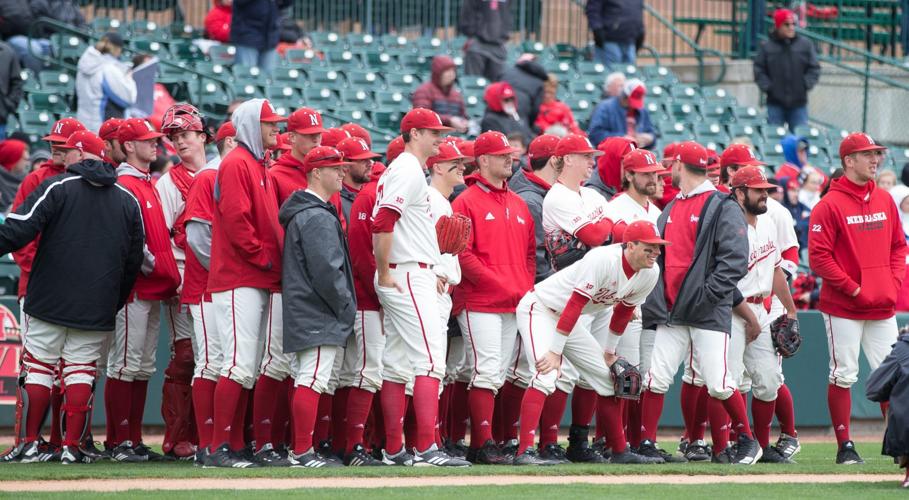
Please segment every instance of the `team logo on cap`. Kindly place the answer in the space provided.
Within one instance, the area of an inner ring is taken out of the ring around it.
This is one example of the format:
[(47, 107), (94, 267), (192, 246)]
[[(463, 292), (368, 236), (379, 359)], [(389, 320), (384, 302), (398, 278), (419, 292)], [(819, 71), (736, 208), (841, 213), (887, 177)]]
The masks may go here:
[(155, 132), (155, 130), (151, 123), (146, 120), (143, 120), (143, 122), (150, 132)]
[(82, 141), (79, 141), (75, 144), (76, 148), (77, 148), (81, 150), (83, 147)]
[(458, 156), (463, 156), (463, 155), (457, 146), (458, 145), (452, 144), (451, 143), (451, 147)]
[(508, 141), (506, 136), (503, 134), (499, 133), (498, 135), (502, 141), (504, 146), (509, 147), (510, 147), (510, 145)]
[(874, 145), (876, 144), (874, 140), (868, 135), (864, 133), (860, 134), (867, 140), (869, 144)]

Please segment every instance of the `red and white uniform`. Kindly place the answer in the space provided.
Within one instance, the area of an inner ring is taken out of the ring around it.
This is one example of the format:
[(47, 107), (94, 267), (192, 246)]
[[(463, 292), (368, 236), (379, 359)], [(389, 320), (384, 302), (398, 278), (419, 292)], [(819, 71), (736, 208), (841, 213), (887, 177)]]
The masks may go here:
[(777, 391), (783, 382), (782, 371), (769, 331), (771, 319), (765, 306), (765, 299), (772, 294), (774, 276), (776, 269), (782, 265), (781, 251), (777, 242), (777, 229), (773, 221), (767, 213), (757, 216), (756, 226), (747, 225), (749, 246), (748, 269), (747, 273), (736, 285), (761, 326), (761, 333), (755, 341), (746, 344), (744, 319), (733, 313), (730, 346), (728, 352), (728, 364), (734, 384), (742, 392), (747, 392), (749, 383), (744, 379), (747, 372), (754, 397), (762, 401), (774, 401), (777, 396)]
[[(800, 250), (797, 236), (794, 226), (794, 221), (790, 212), (780, 202), (768, 197), (766, 214), (761, 214), (772, 219), (776, 228), (776, 236), (775, 240), (781, 253), (781, 267), (791, 276), (795, 277), (799, 264), (799, 254)], [(769, 316), (771, 321), (785, 313), (785, 309), (779, 299), (773, 296)]]
[(155, 359), (160, 322), (160, 301), (175, 298), (180, 281), (180, 277), (172, 251), (171, 242), (159, 196), (152, 183), (149, 175), (124, 162), (118, 169), (118, 182), (135, 196), (141, 208), (146, 240), (146, 259), (128, 302), (117, 314), (116, 333), (108, 354), (108, 377), (127, 382), (135, 380), (149, 380), (155, 371)]
[[(185, 254), (186, 246), (185, 233), (181, 223), (186, 204), (186, 199), (195, 174), (184, 166), (183, 163), (178, 163), (156, 181), (155, 187), (160, 197), (166, 225), (171, 235), (173, 253), (182, 279), (184, 272), (186, 258)], [(190, 339), (193, 331), (192, 318), (187, 308), (182, 308), (178, 305), (167, 304), (167, 318), (172, 336), (171, 343), (179, 340)]]
[(555, 183), (547, 193), (544, 199), (542, 221), (544, 232), (548, 235), (558, 231), (564, 231), (575, 237), (580, 229), (590, 224), (598, 222), (606, 216), (608, 203), (604, 197), (594, 190), (584, 186), (580, 186), (580, 192), (575, 192), (561, 183)]

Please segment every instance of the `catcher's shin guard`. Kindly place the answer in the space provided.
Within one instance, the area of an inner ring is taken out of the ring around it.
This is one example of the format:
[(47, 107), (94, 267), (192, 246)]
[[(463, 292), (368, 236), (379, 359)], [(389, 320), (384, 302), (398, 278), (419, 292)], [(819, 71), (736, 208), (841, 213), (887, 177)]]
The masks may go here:
[(173, 451), (181, 456), (187, 453), (193, 452), (191, 444), (195, 439), (193, 430), (192, 393), (191, 384), (193, 373), (194, 363), (191, 339), (184, 339), (174, 342), (174, 354), (165, 372), (165, 380), (162, 390), (162, 402), (161, 411), (165, 426), (165, 432), (162, 450), (166, 453)]
[(29, 400), (27, 391), (25, 389), (26, 371), (23, 366), (20, 366), (20, 373), (17, 382), (16, 392), (17, 392), (14, 432), (15, 441), (12, 447), (4, 452), (0, 457), (0, 463), (13, 461), (18, 457), (25, 443), (26, 426), (26, 422), (29, 406)]

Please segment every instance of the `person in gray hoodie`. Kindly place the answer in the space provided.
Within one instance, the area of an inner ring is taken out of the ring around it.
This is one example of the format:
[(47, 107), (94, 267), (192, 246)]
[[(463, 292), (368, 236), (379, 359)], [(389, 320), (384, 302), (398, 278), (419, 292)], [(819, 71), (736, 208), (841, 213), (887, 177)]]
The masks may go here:
[[(321, 394), (327, 388), (336, 356), (342, 355), (342, 349), (353, 329), (356, 312), (356, 303), (351, 262), (345, 235), (336, 210), (327, 200), (340, 191), (347, 164), (340, 152), (333, 147), (321, 146), (313, 149), (305, 157), (303, 167), (308, 183), (307, 189), (294, 192), (279, 211), (279, 220), (285, 231), (282, 273), (284, 334), (283, 343), (284, 353), (295, 353), (293, 363), (295, 388), (292, 406), (294, 437), (292, 460), (295, 466), (314, 468), (340, 466), (337, 462), (322, 455), (314, 449), (312, 439)], [(383, 465), (364, 452), (349, 458), (367, 462), (353, 465)]]
[(126, 110), (136, 103), (137, 95), (137, 88), (127, 65), (119, 60), (124, 42), (120, 35), (114, 32), (103, 35), (95, 45), (88, 48), (79, 59), (77, 66), (76, 85), (77, 107), (77, 119), (85, 125), (86, 129), (98, 132), (102, 123), (109, 118), (124, 118)]

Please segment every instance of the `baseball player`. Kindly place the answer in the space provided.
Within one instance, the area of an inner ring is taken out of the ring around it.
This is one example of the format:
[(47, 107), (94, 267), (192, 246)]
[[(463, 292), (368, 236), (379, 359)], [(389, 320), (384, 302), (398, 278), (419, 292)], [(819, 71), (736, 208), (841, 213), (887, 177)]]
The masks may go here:
[[(514, 309), (525, 292), (532, 287), (536, 269), (536, 244), (532, 216), (523, 199), (508, 190), (507, 181), (511, 174), (512, 154), (516, 151), (503, 133), (491, 131), (481, 134), (474, 142), (474, 153), (478, 167), (477, 173), (466, 179), (467, 188), (452, 204), (453, 211), (469, 218), (472, 223), (472, 233), (466, 249), (458, 256), (465, 279), (455, 291), (453, 312), (457, 314), (458, 322), (473, 369), (468, 398), (471, 426), (471, 442), (466, 456), (471, 462), (481, 464), (504, 464), (508, 460), (497, 447), (492, 431), (496, 395), (504, 382), (505, 373), (517, 334)], [(505, 420), (506, 427), (513, 424)]]
[(149, 450), (142, 442), (142, 418), (144, 411), (148, 382), (155, 371), (155, 360), (160, 323), (160, 302), (176, 298), (180, 279), (159, 195), (151, 181), (149, 170), (151, 162), (155, 160), (158, 139), (163, 136), (146, 119), (125, 119), (118, 128), (118, 139), (124, 150), (127, 160), (117, 168), (118, 182), (135, 196), (141, 206), (146, 240), (146, 252), (141, 273), (125, 306), (118, 312), (116, 332), (108, 354), (107, 381), (104, 398), (118, 403), (107, 405), (107, 418), (116, 423), (111, 459), (119, 461), (134, 461), (137, 455), (146, 459), (159, 459), (158, 454)]
[[(160, 197), (166, 223), (171, 235), (173, 252), (181, 278), (181, 287), (185, 286), (183, 281), (186, 259), (185, 253), (186, 241), (183, 222), (186, 199), (195, 174), (206, 165), (205, 146), (209, 139), (200, 112), (192, 105), (181, 103), (170, 107), (163, 116), (162, 131), (173, 143), (180, 161), (161, 176), (155, 185)], [(194, 362), (192, 338), (193, 328), (191, 312), (187, 306), (177, 301), (166, 304), (165, 318), (171, 333), (171, 360), (165, 372), (162, 399), (162, 413), (165, 423), (164, 441), (161, 447), (165, 454), (180, 459), (194, 457), (195, 451), (192, 443), (195, 439), (193, 426), (191, 385), (194, 372)]]
[(116, 166), (125, 161), (125, 156), (122, 147), (117, 139), (117, 135), (119, 127), (123, 120), (119, 118), (110, 118), (101, 124), (98, 135), (104, 142), (106, 155), (104, 161)]
[[(790, 282), (795, 275), (799, 264), (799, 245), (791, 213), (777, 201), (768, 197), (766, 216), (773, 220), (776, 228), (776, 243), (780, 249), (781, 259), (780, 266)], [(794, 407), (791, 394), (784, 381), (777, 392), (775, 412), (781, 428), (781, 434), (775, 445), (776, 450), (786, 458), (790, 458), (800, 450), (800, 446), (795, 428)], [(727, 185), (736, 171), (740, 168), (751, 165), (764, 166), (765, 164), (757, 159), (749, 146), (744, 144), (733, 144), (724, 150), (720, 158), (721, 172), (721, 184)], [(786, 312), (784, 307), (776, 295), (772, 295), (768, 320), (772, 321)]]
[[(746, 371), (750, 378), (753, 397), (752, 402), (755, 436), (764, 450), (760, 461), (771, 463), (793, 463), (774, 447), (769, 446), (769, 432), (773, 417), (777, 392), (783, 381), (782, 369), (770, 335), (770, 318), (764, 302), (771, 293), (781, 299), (790, 318), (796, 318), (796, 310), (782, 266), (782, 257), (777, 241), (777, 232), (774, 221), (767, 213), (767, 189), (775, 189), (775, 185), (769, 183), (758, 165), (740, 167), (731, 179), (732, 194), (743, 210), (748, 227), (749, 252), (747, 273), (737, 285), (743, 299), (739, 304), (735, 303), (728, 359), (728, 364), (733, 380), (740, 391), (744, 390), (744, 378)], [(714, 441), (713, 446), (726, 450), (726, 443)]]
[[(607, 216), (607, 200), (594, 188), (582, 185), (592, 176), (596, 156), (602, 156), (603, 152), (593, 148), (588, 139), (583, 136), (571, 134), (561, 138), (554, 155), (562, 160), (558, 182), (547, 192), (543, 205), (542, 223), (547, 240), (561, 239), (576, 239), (586, 248), (594, 248), (611, 240), (614, 223)], [(573, 387), (572, 408), (572, 422), (569, 432), (569, 445), (566, 458), (574, 462), (588, 462), (601, 463), (607, 460), (588, 446), (589, 425), (596, 409), (596, 393), (586, 380)], [(610, 143), (619, 144), (621, 148), (632, 147), (631, 143), (622, 139), (615, 140), (609, 139)]]
[(276, 186), (264, 165), (266, 149), (277, 144), (278, 123), (287, 119), (277, 114), (266, 99), (252, 99), (242, 104), (234, 111), (231, 120), (236, 130), (238, 146), (222, 160), (214, 186), (215, 200), (208, 288), (214, 304), (218, 331), (222, 332), (224, 362), (215, 391), (215, 398), (211, 453), (205, 458), (204, 467), (224, 467), (245, 468), (258, 465), (240, 458), (233, 453), (243, 448), (242, 428), (249, 395), (260, 369), (269, 313), (269, 294), (280, 287), (283, 232), (279, 224)]
[[(335, 358), (339, 356), (353, 328), (356, 308), (351, 265), (344, 233), (336, 210), (328, 201), (332, 195), (340, 192), (346, 164), (341, 153), (331, 147), (321, 146), (311, 150), (304, 159), (303, 166), (308, 186), (305, 191), (297, 191), (283, 204), (280, 214), (281, 223), (286, 229), (285, 247), (282, 277), (282, 289), (287, 298), (283, 303), (284, 317), (287, 327), (283, 342), (283, 352), (292, 353), (295, 391), (293, 401), (294, 451), (290, 459), (291, 465), (313, 468), (341, 466), (317, 453), (313, 445), (313, 435), (320, 395), (329, 382)], [(385, 465), (371, 458), (367, 465)]]
[(236, 131), (229, 120), (218, 129), (215, 140), (220, 155), (196, 173), (187, 195), (183, 221), (187, 247), (185, 268), (180, 302), (188, 307), (193, 319), (193, 339), (194, 369), (192, 385), (192, 397), (198, 440), (195, 464), (202, 466), (211, 445), (214, 410), (214, 392), (221, 370), (223, 359), (221, 334), (218, 330), (214, 307), (211, 295), (207, 290), (211, 253), (211, 231), (214, 209), (214, 187), (220, 160), (238, 146), (235, 140)]
[(837, 464), (854, 464), (863, 462), (850, 438), (851, 386), (857, 381), (859, 350), (863, 351), (872, 370), (876, 369), (889, 352), (898, 335), (894, 311), (894, 305), (905, 274), (906, 245), (897, 208), (885, 191), (876, 188), (874, 179), (886, 150), (865, 133), (853, 133), (844, 138), (839, 149), (844, 175), (831, 182), (829, 191), (813, 209), (810, 217), (809, 260), (813, 272), (823, 280), (818, 307), (823, 314), (830, 354), (828, 401), (832, 423), (839, 448), (836, 459)]
[[(658, 281), (659, 269), (654, 266), (664, 244), (653, 223), (638, 220), (627, 227), (622, 245), (602, 246), (591, 250), (579, 261), (561, 270), (537, 285), (523, 297), (517, 309), (519, 328), (525, 345), (531, 346), (526, 352), (534, 375), (522, 401), (520, 442), (518, 453), (514, 460), (514, 465), (544, 465), (552, 462), (539, 458), (532, 447), (535, 430), (545, 398), (554, 390), (558, 370), (564, 359), (568, 359), (595, 390), (596, 405), (604, 407), (600, 414), (608, 420), (608, 432), (612, 463), (663, 463), (662, 459), (641, 456), (628, 449), (622, 423), (622, 403), (616, 396), (611, 367), (618, 359), (616, 348), (635, 308), (645, 300)], [(607, 308), (614, 309), (609, 328), (610, 332), (604, 348), (600, 346), (590, 333), (587, 321), (579, 321), (583, 315), (592, 315)]]
[[(620, 172), (621, 159), (629, 152), (637, 148), (636, 142), (629, 137), (607, 137), (597, 145), (597, 149), (603, 153), (598, 159), (596, 168), (591, 174), (586, 182), (586, 186), (594, 190), (601, 195), (608, 201), (616, 194), (616, 187), (606, 180)], [(621, 179), (616, 179), (616, 185)]]
[(38, 434), (49, 405), (55, 369), (60, 363), (63, 386), (63, 420), (66, 428), (61, 455), (62, 464), (89, 462), (100, 457), (82, 448), (91, 404), (96, 366), (103, 342), (115, 328), (115, 311), (122, 307), (132, 289), (142, 261), (143, 234), (142, 217), (136, 199), (116, 183), (117, 178), (113, 167), (101, 161), (104, 155), (103, 142), (93, 133), (80, 129), (65, 142), (56, 144), (64, 153), (63, 163), (68, 165), (68, 172), (47, 183), (27, 197), (17, 210), (9, 214), (0, 229), (0, 254), (21, 248), (41, 234), (34, 258), (24, 306), (27, 320), (18, 386), (17, 411), (17, 444), (13, 454), (21, 463), (39, 461)]
[[(704, 147), (692, 141), (677, 144), (673, 176), (677, 176), (680, 193), (663, 211), (657, 222), (663, 237), (673, 243), (659, 262), (664, 273), (642, 309), (644, 328), (656, 327), (656, 337), (642, 403), (642, 441), (637, 451), (645, 456), (670, 457), (656, 446), (656, 429), (663, 405), (663, 399), (685, 355), (693, 356), (709, 393), (709, 411), (713, 422), (724, 421), (727, 412), (739, 432), (737, 453), (733, 463), (754, 464), (761, 456), (761, 448), (752, 436), (744, 400), (733, 387), (731, 378), (725, 368), (732, 307), (738, 292), (734, 285), (745, 275), (748, 253), (745, 221), (740, 207), (729, 196), (717, 192), (715, 187), (706, 177), (708, 154)], [(715, 455), (724, 451), (714, 448)]]
[[(53, 125), (50, 133), (41, 139), (49, 143), (52, 154), (51, 159), (26, 176), (18, 188), (11, 207), (11, 211), (16, 211), (31, 193), (46, 179), (63, 173), (66, 166), (64, 162), (65, 150), (56, 147), (65, 143), (70, 135), (76, 131), (85, 129), (81, 122), (73, 118), (62, 118)], [(40, 237), (13, 252), (13, 257), (20, 269), (19, 285), (17, 294), (20, 308), (19, 325), (27, 325), (27, 317), (23, 307), (31, 268)], [(58, 373), (51, 391), (51, 426), (49, 440), (50, 449), (45, 451), (42, 456), (49, 459), (53, 452), (61, 446), (62, 438), (60, 430), (60, 421), (62, 398), (62, 391)], [(85, 447), (95, 451), (93, 440), (85, 443)], [(3, 455), (8, 458), (13, 455)], [(88, 436), (92, 435), (89, 429)]]
[(442, 131), (451, 130), (442, 125), (440, 117), (429, 109), (417, 108), (407, 113), (400, 124), (405, 150), (390, 164), (377, 185), (377, 199), (373, 214), (374, 250), (377, 268), (376, 291), (384, 312), (384, 322), (387, 339), (386, 348), (395, 339), (402, 341), (406, 358), (410, 363), (414, 379), (412, 403), (415, 409), (416, 435), (413, 458), (408, 457), (401, 442), (388, 423), (400, 421), (405, 412), (405, 383), (386, 381), (382, 389), (382, 403), (386, 428), (386, 449), (382, 451), (385, 463), (439, 466), (470, 466), (469, 462), (451, 456), (439, 449), (435, 441), (435, 426), (437, 418), (440, 382), (444, 375), (446, 334), (440, 318), (436, 288), (438, 280), (433, 270), (441, 258), (431, 215), (430, 198), (423, 171), (426, 160), (438, 153)]
[(345, 219), (350, 222), (351, 206), (357, 194), (370, 179), (372, 165), (375, 159), (381, 158), (381, 155), (372, 152), (367, 141), (358, 137), (351, 137), (338, 143), (337, 148), (350, 163), (344, 181), (343, 188), (340, 194), (342, 201), (342, 207)]

